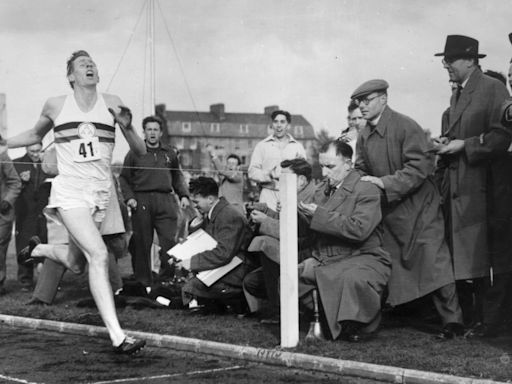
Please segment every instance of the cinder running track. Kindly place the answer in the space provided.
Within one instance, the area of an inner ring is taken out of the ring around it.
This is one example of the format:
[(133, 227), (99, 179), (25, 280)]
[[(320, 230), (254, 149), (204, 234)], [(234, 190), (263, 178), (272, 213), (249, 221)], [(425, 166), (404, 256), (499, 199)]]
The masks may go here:
[(94, 383), (149, 383), (154, 384), (171, 383), (234, 383), (238, 384), (253, 383), (320, 383), (375, 384), (375, 381), (353, 378), (346, 378), (335, 375), (270, 366), (197, 354), (174, 351), (166, 348), (146, 347), (140, 354), (133, 356), (120, 356), (112, 353), (107, 339), (6, 326), (0, 326), (0, 383), (65, 384)]

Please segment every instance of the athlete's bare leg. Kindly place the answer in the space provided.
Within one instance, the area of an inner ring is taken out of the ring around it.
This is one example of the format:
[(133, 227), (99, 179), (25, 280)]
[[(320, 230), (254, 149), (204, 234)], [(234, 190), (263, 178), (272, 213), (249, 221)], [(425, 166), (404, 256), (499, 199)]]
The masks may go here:
[(35, 247), (31, 254), (33, 256), (43, 256), (52, 260), (58, 262), (74, 273), (76, 274), (80, 274), (84, 272), (86, 263), (87, 261), (83, 253), (74, 242), (70, 235), (69, 244), (40, 244)]
[(126, 336), (120, 326), (117, 316), (111, 287), (108, 275), (108, 252), (100, 233), (93, 220), (89, 209), (84, 207), (65, 210), (59, 208), (59, 213), (63, 223), (68, 231), (73, 241), (84, 254), (89, 264), (89, 280), (90, 290), (114, 346), (120, 345)]

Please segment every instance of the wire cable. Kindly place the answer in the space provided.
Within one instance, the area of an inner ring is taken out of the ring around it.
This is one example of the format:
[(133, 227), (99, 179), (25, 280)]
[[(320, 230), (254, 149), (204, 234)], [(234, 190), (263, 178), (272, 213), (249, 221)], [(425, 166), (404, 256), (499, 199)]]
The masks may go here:
[(136, 30), (139, 24), (142, 17), (142, 14), (147, 4), (147, 0), (145, 0), (139, 12), (139, 17), (138, 15), (137, 21), (131, 33), (127, 43), (119, 61), (113, 75), (112, 76), (110, 80), (106, 89), (106, 92), (108, 92), (113, 81), (118, 72), (130, 45)]
[(159, 1), (157, 0), (158, 8), (160, 12), (160, 15), (163, 21), (167, 34), (170, 40), (173, 51), (176, 57), (177, 63), (178, 61), (178, 66), (183, 77), (186, 89), (194, 110), (199, 122), (201, 131), (205, 137), (209, 137), (204, 128), (203, 122), (198, 111), (198, 109), (189, 84), (179, 53), (171, 33), (165, 18)]

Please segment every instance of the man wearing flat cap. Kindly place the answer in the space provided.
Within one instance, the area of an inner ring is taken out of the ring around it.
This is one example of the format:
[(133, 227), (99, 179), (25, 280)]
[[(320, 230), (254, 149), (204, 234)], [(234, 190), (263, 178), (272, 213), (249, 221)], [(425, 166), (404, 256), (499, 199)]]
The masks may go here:
[(424, 131), (414, 120), (393, 110), (387, 105), (388, 97), (387, 93), (388, 83), (384, 80), (376, 79), (365, 82), (354, 91), (351, 97), (359, 106), (367, 125), (361, 132), (357, 144), (356, 170), (365, 175), (362, 179), (373, 183), (379, 187), (382, 193), (384, 237), (383, 248), (391, 254), (392, 264), (391, 276), (388, 284), (389, 290), (388, 303), (393, 306), (406, 303), (431, 293), (436, 308), (443, 322), (443, 328), (439, 335), (440, 338), (452, 338), (463, 333), (462, 314), (457, 297), (451, 260), (449, 250), (444, 239), (444, 225), (440, 203), (440, 195), (431, 175), (434, 168), (434, 159), (428, 152), (428, 143)]
[(473, 329), (472, 336), (495, 336), (499, 330), (501, 305), (506, 292), (505, 287), (508, 275), (512, 268), (510, 253), (512, 245), (512, 192), (510, 158), (506, 153), (511, 141), (510, 131), (502, 124), (501, 106), (509, 94), (502, 82), (482, 74), (478, 61), (487, 55), (478, 52), (478, 40), (462, 35), (448, 35), (444, 50), (434, 56), (443, 56), (442, 63), (454, 85), (448, 111), (442, 120), (442, 133), (440, 138), (434, 140), (435, 152), (440, 156), (436, 172), (441, 182), (447, 226), (447, 236), (452, 254), (455, 276), (462, 293), (465, 280), (472, 280), (477, 301), (482, 301), (482, 323)]

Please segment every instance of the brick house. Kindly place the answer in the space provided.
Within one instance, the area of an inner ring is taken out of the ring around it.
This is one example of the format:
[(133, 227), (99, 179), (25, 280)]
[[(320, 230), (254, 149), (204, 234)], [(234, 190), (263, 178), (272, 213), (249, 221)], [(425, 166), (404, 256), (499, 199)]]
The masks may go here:
[[(242, 164), (245, 169), (249, 164), (251, 154), (255, 144), (272, 133), (270, 116), (273, 111), (279, 109), (277, 105), (265, 107), (263, 113), (226, 113), (224, 104), (212, 104), (209, 112), (177, 111), (170, 111), (165, 109), (165, 105), (161, 104), (156, 107), (157, 114), (165, 120), (167, 127), (165, 140), (180, 150), (182, 167), (194, 171), (208, 171), (213, 168), (205, 146), (211, 144), (216, 148), (219, 156), (224, 157), (232, 153), (237, 154), (242, 160)], [(292, 119), (290, 133), (294, 138), (302, 143), (308, 154), (308, 160), (313, 161), (315, 135), (313, 127), (302, 115), (292, 114)]]

